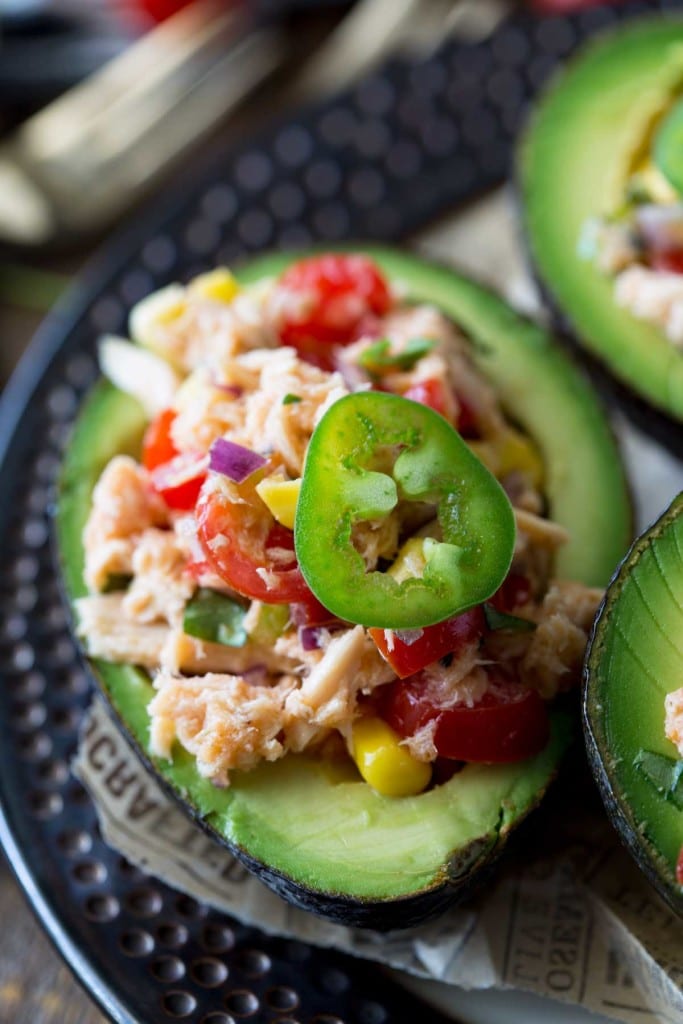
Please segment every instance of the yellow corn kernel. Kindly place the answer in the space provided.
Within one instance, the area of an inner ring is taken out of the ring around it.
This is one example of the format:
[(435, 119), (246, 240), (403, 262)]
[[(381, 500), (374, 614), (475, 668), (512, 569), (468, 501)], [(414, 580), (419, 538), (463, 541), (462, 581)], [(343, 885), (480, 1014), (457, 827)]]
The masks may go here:
[(129, 329), (132, 339), (144, 346), (157, 351), (163, 356), (165, 354), (163, 336), (159, 337), (157, 332), (170, 324), (184, 313), (186, 306), (185, 290), (181, 285), (172, 284), (146, 297), (136, 304), (131, 311), (129, 322)]
[(393, 797), (416, 795), (426, 788), (431, 778), (431, 765), (416, 759), (405, 746), (400, 745), (400, 738), (389, 725), (379, 718), (363, 716), (352, 725), (352, 756), (362, 776), (369, 785), (381, 795)]
[(296, 508), (301, 484), (301, 477), (294, 480), (285, 480), (281, 478), (271, 476), (263, 479), (256, 487), (256, 491), (264, 502), (277, 522), (290, 529), (294, 528)]
[(648, 156), (634, 170), (631, 182), (631, 187), (639, 187), (647, 193), (653, 202), (663, 204), (678, 202), (678, 193)]
[(413, 537), (404, 543), (399, 550), (395, 560), (386, 572), (400, 583), (411, 578), (422, 578), (427, 560), (426, 548), (426, 538)]
[(519, 471), (525, 474), (534, 488), (541, 488), (544, 476), (544, 468), (540, 454), (532, 441), (517, 431), (510, 429), (503, 434), (498, 443), (499, 469), (499, 475), (503, 477), (512, 472)]
[(241, 289), (238, 283), (231, 273), (227, 268), (221, 267), (195, 277), (188, 286), (188, 293), (193, 296), (227, 304), (232, 302)]

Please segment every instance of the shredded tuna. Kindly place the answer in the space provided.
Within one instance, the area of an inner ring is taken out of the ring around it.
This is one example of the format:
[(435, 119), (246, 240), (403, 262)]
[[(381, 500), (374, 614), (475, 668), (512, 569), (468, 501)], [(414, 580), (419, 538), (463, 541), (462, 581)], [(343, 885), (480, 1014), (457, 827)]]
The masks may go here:
[(133, 580), (123, 600), (123, 611), (127, 617), (140, 622), (167, 621), (170, 625), (181, 622), (185, 605), (195, 591), (195, 583), (186, 570), (187, 560), (185, 551), (174, 532), (150, 528), (140, 535), (131, 562)]
[(683, 757), (683, 687), (666, 695), (665, 700), (665, 735), (677, 748), (679, 754)]
[(122, 606), (124, 596), (120, 593), (112, 593), (81, 598), (75, 603), (78, 620), (77, 633), (86, 643), (88, 652), (91, 656), (114, 662), (128, 663), (153, 669), (159, 666), (164, 647), (170, 632), (169, 627), (163, 623), (143, 624), (130, 621), (124, 616)]
[(570, 535), (565, 528), (549, 519), (545, 519), (531, 512), (515, 507), (515, 518), (518, 531), (537, 545), (553, 549), (561, 546), (569, 540)]
[(207, 452), (214, 441), (230, 431), (239, 431), (243, 429), (245, 417), (244, 404), (239, 400), (240, 394), (217, 385), (208, 373), (200, 372), (187, 381), (176, 397), (174, 405), (176, 415), (171, 428), (172, 439), (178, 451), (190, 453)]
[(616, 302), (630, 311), (634, 316), (648, 321), (662, 329), (671, 342), (676, 346), (683, 347), (683, 275), (650, 269), (641, 265), (632, 265), (616, 276), (614, 283), (614, 292)]
[(597, 249), (597, 265), (603, 273), (612, 275), (619, 273), (639, 259), (640, 253), (633, 231), (630, 225), (620, 222), (603, 222), (595, 225), (593, 246)]
[(558, 582), (551, 585), (540, 609), (537, 628), (530, 636), (529, 647), (520, 664), (521, 677), (530, 685), (535, 687), (545, 699), (550, 699), (560, 690), (565, 689), (577, 681), (586, 645), (588, 632), (602, 596), (600, 591), (583, 587), (579, 584), (570, 582)]
[(380, 520), (363, 520), (353, 525), (352, 532), (352, 542), (354, 547), (363, 558), (367, 570), (375, 570), (380, 559), (393, 559), (398, 552), (401, 523), (397, 510), (393, 510), (390, 514)]
[(368, 693), (377, 686), (387, 682), (395, 677), (393, 672), (383, 660), (372, 641), (360, 625), (331, 638), (322, 658), (312, 669), (304, 680), (300, 689), (292, 693), (287, 702), (287, 709), (292, 718), (326, 727), (339, 726), (352, 720), (356, 712), (357, 695), (361, 691)]
[[(262, 369), (257, 388), (245, 398), (246, 417), (240, 443), (259, 451), (274, 451), (280, 455), (287, 470), (294, 478), (301, 475), (306, 450), (315, 426), (319, 410), (328, 403), (331, 397), (338, 398), (347, 392), (338, 374), (329, 374), (298, 359), (293, 349), (283, 348), (273, 353)], [(299, 401), (284, 404), (285, 395), (294, 395)]]
[(263, 760), (272, 761), (282, 757), (286, 749), (283, 734), (286, 722), (285, 703), (296, 683), (286, 677), (277, 685), (270, 687), (252, 686), (239, 676), (209, 674), (185, 678), (160, 673), (155, 682), (158, 692), (148, 707), (153, 723), (151, 738), (152, 752), (161, 757), (171, 757), (171, 738), (177, 738), (183, 747), (196, 757), (199, 772), (220, 785), (228, 785), (230, 770), (249, 770)]
[(102, 590), (112, 575), (131, 575), (134, 550), (143, 531), (150, 527), (166, 525), (168, 519), (165, 507), (151, 487), (147, 471), (130, 457), (121, 455), (112, 459), (103, 472), (93, 492), (91, 510), (83, 535), (85, 558), (85, 581), (91, 590)]
[(278, 344), (277, 325), (270, 314), (267, 292), (241, 295), (230, 304), (215, 302), (179, 289), (176, 299), (176, 309), (166, 316), (151, 318), (143, 324), (143, 310), (134, 311), (131, 323), (133, 335), (144, 336), (144, 342), (179, 369), (189, 372), (201, 366), (219, 366), (225, 361), (240, 353), (255, 349), (273, 348)]

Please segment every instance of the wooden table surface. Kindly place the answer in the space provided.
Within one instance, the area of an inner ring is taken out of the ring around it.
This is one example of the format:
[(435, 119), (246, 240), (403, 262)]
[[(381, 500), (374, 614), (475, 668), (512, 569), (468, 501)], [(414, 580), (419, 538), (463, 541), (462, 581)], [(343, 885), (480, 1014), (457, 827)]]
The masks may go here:
[(0, 860), (0, 910), (4, 922), (10, 922), (12, 926), (0, 928), (0, 1020), (6, 1024), (104, 1024), (106, 1018), (100, 1013), (63, 963), (36, 921), (5, 861)]

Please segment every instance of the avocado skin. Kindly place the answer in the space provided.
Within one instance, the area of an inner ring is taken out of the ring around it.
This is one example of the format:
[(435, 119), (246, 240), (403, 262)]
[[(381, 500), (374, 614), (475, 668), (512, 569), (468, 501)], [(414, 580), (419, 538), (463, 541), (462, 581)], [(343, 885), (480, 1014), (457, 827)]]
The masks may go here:
[[(669, 646), (658, 632), (644, 632), (651, 617), (649, 610), (638, 617), (626, 604), (625, 589), (642, 590), (649, 609), (656, 596), (647, 594), (649, 567), (644, 561), (652, 557), (652, 565), (659, 566), (657, 551), (663, 541), (683, 546), (683, 496), (682, 492), (655, 523), (637, 539), (615, 573), (597, 615), (584, 662), (582, 704), (583, 729), (589, 763), (611, 823), (638, 865), (658, 893), (678, 915), (683, 915), (683, 887), (675, 880), (676, 855), (683, 845), (683, 814), (670, 804), (644, 779), (638, 779), (633, 764), (640, 749), (651, 749), (669, 756), (677, 756), (673, 745), (665, 739), (663, 693), (679, 687), (683, 681), (680, 670), (673, 678), (663, 679), (657, 713), (650, 717), (637, 706), (632, 713), (638, 724), (633, 735), (624, 734), (623, 726), (629, 719), (614, 717), (624, 706), (620, 698), (627, 694), (633, 701), (643, 685), (643, 677), (629, 677), (624, 662), (614, 663), (615, 635), (622, 652), (627, 646), (626, 635), (619, 630), (620, 613), (625, 619), (629, 637), (646, 638), (646, 664), (659, 676), (658, 670), (667, 669), (658, 659), (662, 646)], [(677, 576), (667, 584), (683, 605), (683, 565), (679, 559)], [(679, 643), (679, 667), (683, 670), (682, 631), (668, 639)]]
[[(683, 19), (662, 15), (656, 19), (642, 19), (598, 38), (573, 58), (555, 78), (535, 106), (517, 152), (517, 180), (526, 242), (542, 291), (561, 329), (569, 327), (593, 362), (593, 372), (603, 388), (612, 376), (608, 387), (636, 423), (678, 454), (683, 446), (683, 355), (653, 326), (638, 320), (614, 303), (611, 281), (589, 260), (580, 259), (576, 249), (582, 227), (590, 217), (611, 213), (621, 204), (621, 184), (633, 153), (647, 133), (653, 117), (653, 94), (661, 104), (683, 85), (683, 70), (677, 57), (683, 38)], [(613, 131), (603, 131), (607, 119)]]
[[(203, 809), (182, 793), (172, 780), (174, 772), (165, 770), (158, 760), (152, 757), (136, 737), (129, 723), (112, 699), (105, 680), (112, 667), (89, 659), (86, 650), (79, 648), (83, 663), (107, 699), (105, 705), (111, 718), (135, 753), (168, 795), (182, 806), (183, 810), (208, 837), (226, 847), (251, 872), (278, 895), (294, 906), (345, 926), (387, 931), (412, 927), (439, 916), (449, 908), (475, 894), (489, 879), (512, 829), (501, 829), (492, 841), (489, 837), (478, 838), (454, 852), (437, 883), (407, 896), (386, 900), (358, 899), (351, 895), (306, 888), (289, 876), (250, 854), (246, 849), (229, 841), (211, 822)], [(566, 716), (561, 724), (564, 731), (563, 751), (573, 737), (573, 727)], [(541, 791), (527, 813), (536, 808), (545, 793)], [(548, 786), (556, 776), (554, 771), (548, 780)]]
[[(511, 831), (543, 796), (572, 737), (571, 717), (560, 711), (553, 711), (553, 741), (543, 754), (522, 766), (505, 766), (502, 776), (518, 780), (508, 784), (492, 822), (482, 824), (480, 833), (459, 842), (412, 887), (380, 879), (373, 893), (372, 881), (363, 887), (348, 870), (342, 885), (321, 881), (307, 864), (285, 864), (290, 851), (276, 851), (281, 860), (257, 849), (266, 830), (259, 816), (259, 793), (268, 797), (271, 781), (298, 770), (295, 756), (243, 775), (227, 790), (219, 790), (198, 776), (192, 757), (179, 749), (170, 763), (149, 758), (146, 704), (152, 689), (146, 674), (135, 668), (90, 660), (90, 668), (126, 738), (176, 800), (214, 838), (225, 845), (261, 879), (295, 905), (344, 924), (386, 929), (413, 925), (435, 915), (466, 896), (486, 878)], [(475, 339), (475, 359), (495, 383), (511, 411), (545, 449), (551, 513), (576, 528), (565, 559), (568, 575), (597, 584), (604, 582), (630, 537), (631, 511), (617, 450), (598, 404), (577, 371), (560, 356), (540, 329), (522, 320), (492, 294), (447, 269), (433, 266), (404, 253), (367, 249), (391, 277), (408, 285), (411, 297), (440, 305)], [(63, 577), (71, 600), (83, 594), (81, 533), (93, 484), (105, 462), (119, 442), (133, 452), (144, 423), (136, 402), (100, 383), (82, 413), (65, 461), (58, 504), (57, 529)], [(500, 771), (472, 765), (436, 790), (416, 798), (419, 835), (429, 831), (429, 817), (419, 820), (436, 795), (442, 809), (463, 779), (483, 777), (501, 780)], [(278, 272), (297, 256), (276, 255), (251, 263), (240, 277), (252, 280)], [(552, 413), (568, 432), (564, 442), (540, 429)], [(533, 374), (538, 402), (529, 402), (528, 387)], [(356, 791), (362, 804), (369, 791), (362, 783)], [(405, 801), (394, 802), (391, 813), (400, 816)], [(330, 786), (320, 786), (330, 806)]]

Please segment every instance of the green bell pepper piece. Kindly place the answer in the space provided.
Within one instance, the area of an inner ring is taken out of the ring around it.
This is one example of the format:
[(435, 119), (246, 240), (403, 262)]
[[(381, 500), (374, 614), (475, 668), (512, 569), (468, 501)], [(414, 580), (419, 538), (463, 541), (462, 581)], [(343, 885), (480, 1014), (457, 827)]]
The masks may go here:
[[(315, 429), (308, 450), (295, 518), (295, 546), (300, 568), (311, 590), (328, 610), (343, 619), (368, 626), (395, 629), (417, 628), (439, 622), (487, 600), (498, 588), (509, 570), (515, 539), (515, 524), (511, 505), (499, 483), (444, 418), (425, 406), (389, 393), (359, 391), (332, 404)], [(351, 538), (354, 523), (387, 516), (399, 501), (434, 504), (443, 539), (426, 542), (423, 575), (399, 581), (386, 572), (368, 571)]]
[(664, 798), (675, 805), (679, 810), (683, 810), (683, 760), (679, 758), (675, 759), (652, 751), (640, 750), (636, 756), (634, 763), (636, 770), (647, 779)]
[(408, 339), (404, 349), (400, 352), (392, 353), (390, 341), (386, 339), (380, 339), (367, 347), (361, 354), (358, 360), (359, 365), (375, 376), (391, 370), (410, 370), (422, 358), (433, 350), (437, 343), (433, 339), (418, 338)]
[(226, 596), (206, 588), (200, 588), (186, 606), (184, 611), (183, 630), (186, 634), (208, 641), (234, 647), (243, 647), (247, 640), (247, 635), (243, 625), (246, 611), (239, 603)]
[(536, 623), (530, 620), (499, 611), (491, 604), (485, 602), (483, 610), (487, 628), (491, 631), (522, 632), (528, 632), (535, 631), (537, 627)]

